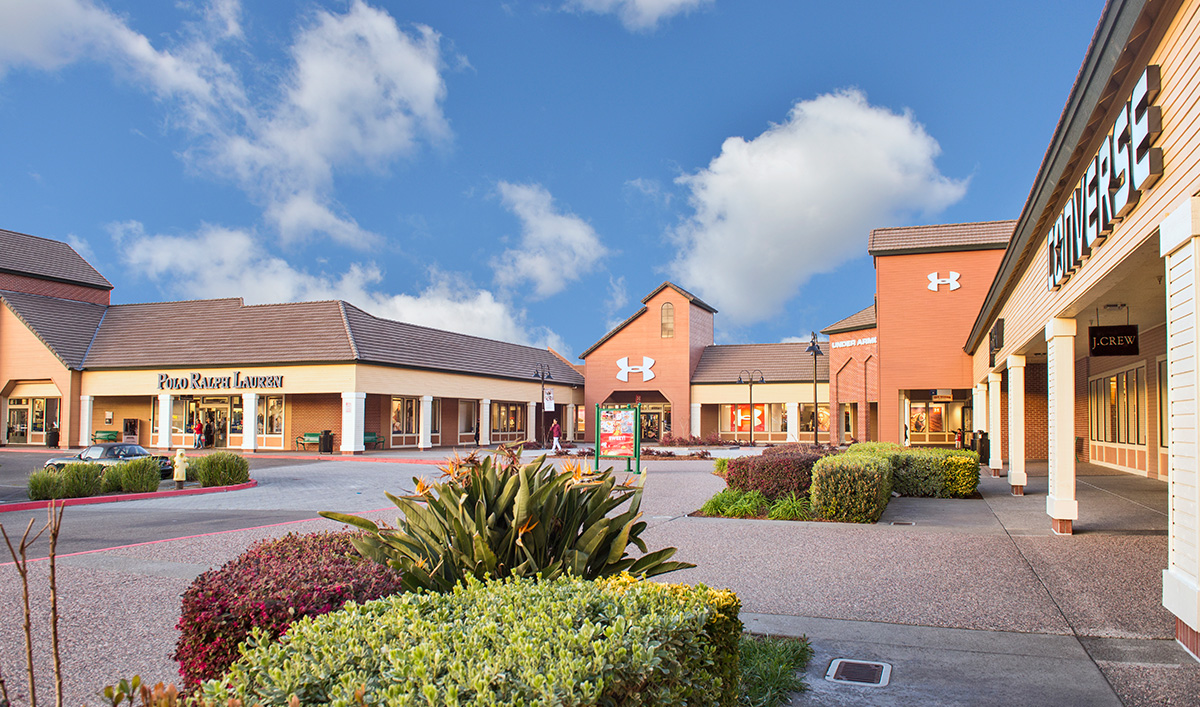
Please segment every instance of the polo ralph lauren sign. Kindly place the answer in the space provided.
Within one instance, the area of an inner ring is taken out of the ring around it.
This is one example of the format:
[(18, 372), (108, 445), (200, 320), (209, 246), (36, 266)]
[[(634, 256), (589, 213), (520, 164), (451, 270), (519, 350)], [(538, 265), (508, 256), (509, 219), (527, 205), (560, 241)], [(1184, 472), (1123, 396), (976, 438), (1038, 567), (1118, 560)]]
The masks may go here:
[(1138, 325), (1119, 325), (1117, 326), (1090, 326), (1088, 332), (1090, 356), (1123, 356), (1139, 354)]

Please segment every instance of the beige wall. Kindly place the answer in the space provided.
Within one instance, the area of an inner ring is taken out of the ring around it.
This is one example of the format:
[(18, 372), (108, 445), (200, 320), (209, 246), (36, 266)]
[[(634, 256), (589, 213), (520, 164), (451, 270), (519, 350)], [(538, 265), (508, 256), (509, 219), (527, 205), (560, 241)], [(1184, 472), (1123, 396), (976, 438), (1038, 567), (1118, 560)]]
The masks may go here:
[[(796, 383), (766, 383), (753, 385), (754, 403), (812, 403), (813, 387), (811, 382), (798, 382)], [(696, 404), (749, 404), (749, 386), (745, 384), (693, 384), (691, 388), (691, 403)], [(828, 403), (829, 383), (819, 381), (817, 385), (818, 403)]]

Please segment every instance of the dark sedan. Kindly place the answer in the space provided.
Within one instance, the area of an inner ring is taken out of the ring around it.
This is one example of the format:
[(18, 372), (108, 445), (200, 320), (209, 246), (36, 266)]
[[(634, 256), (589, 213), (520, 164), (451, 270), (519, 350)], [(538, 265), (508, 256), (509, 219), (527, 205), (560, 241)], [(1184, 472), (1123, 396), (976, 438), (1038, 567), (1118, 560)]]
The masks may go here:
[(120, 443), (103, 443), (89, 446), (76, 455), (67, 457), (58, 457), (47, 460), (44, 466), (61, 470), (65, 465), (73, 463), (92, 463), (107, 466), (136, 460), (147, 457), (154, 457), (159, 463), (161, 479), (170, 478), (173, 474), (173, 466), (171, 460), (166, 456), (153, 455), (140, 445)]

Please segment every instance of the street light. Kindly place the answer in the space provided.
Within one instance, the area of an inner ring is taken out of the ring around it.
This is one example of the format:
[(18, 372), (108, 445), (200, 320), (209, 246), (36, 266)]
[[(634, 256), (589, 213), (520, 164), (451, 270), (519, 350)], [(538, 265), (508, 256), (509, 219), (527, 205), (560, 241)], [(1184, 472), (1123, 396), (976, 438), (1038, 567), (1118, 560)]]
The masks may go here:
[(818, 413), (817, 390), (817, 357), (823, 353), (818, 343), (817, 335), (814, 330), (811, 334), (811, 340), (809, 345), (806, 349), (806, 353), (812, 354), (814, 363), (813, 376), (814, 402), (813, 418), (814, 430), (814, 447), (818, 444), (819, 417)]
[[(743, 369), (740, 373), (737, 382), (739, 384), (746, 382), (749, 384), (749, 401), (750, 413), (749, 442), (748, 446), (755, 446), (754, 437), (754, 423), (755, 425), (753, 402), (753, 386), (755, 382), (754, 376), (757, 375), (757, 382), (761, 383), (765, 382), (762, 372), (757, 369), (750, 371)], [(743, 376), (747, 379), (744, 382)]]
[(535, 370), (533, 377), (538, 378), (541, 383), (541, 413), (539, 413), (539, 427), (540, 431), (539, 436), (540, 443), (544, 448), (545, 436), (544, 416), (545, 412), (545, 381), (554, 379), (553, 378), (548, 364), (535, 364)]

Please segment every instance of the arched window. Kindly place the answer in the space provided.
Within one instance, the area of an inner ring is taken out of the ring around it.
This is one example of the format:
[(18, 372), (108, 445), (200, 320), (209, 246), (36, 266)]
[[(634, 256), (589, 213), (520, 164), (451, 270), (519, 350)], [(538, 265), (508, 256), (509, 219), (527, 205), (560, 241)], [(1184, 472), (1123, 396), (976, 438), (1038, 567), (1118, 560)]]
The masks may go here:
[(664, 303), (661, 308), (661, 338), (673, 338), (675, 329), (674, 324), (674, 307), (672, 303)]

